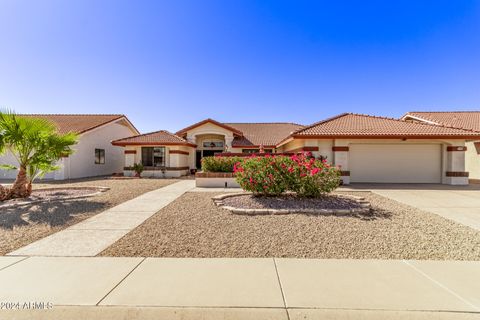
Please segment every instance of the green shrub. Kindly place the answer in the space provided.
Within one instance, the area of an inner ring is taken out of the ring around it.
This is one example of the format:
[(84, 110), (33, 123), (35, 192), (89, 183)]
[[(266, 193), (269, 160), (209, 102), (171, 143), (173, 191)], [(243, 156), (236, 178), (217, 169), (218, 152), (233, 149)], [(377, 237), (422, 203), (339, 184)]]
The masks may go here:
[(305, 154), (301, 155), (281, 156), (249, 157), (235, 164), (234, 170), (237, 181), (244, 190), (263, 195), (278, 195), (286, 191), (291, 191), (296, 192), (299, 197), (317, 197), (325, 193), (333, 192), (340, 184), (340, 172), (338, 168), (332, 167), (325, 161), (317, 160)]
[(234, 167), (235, 163), (242, 161), (242, 157), (232, 157), (214, 156), (211, 156), (202, 158), (202, 171), (207, 172), (234, 172)]

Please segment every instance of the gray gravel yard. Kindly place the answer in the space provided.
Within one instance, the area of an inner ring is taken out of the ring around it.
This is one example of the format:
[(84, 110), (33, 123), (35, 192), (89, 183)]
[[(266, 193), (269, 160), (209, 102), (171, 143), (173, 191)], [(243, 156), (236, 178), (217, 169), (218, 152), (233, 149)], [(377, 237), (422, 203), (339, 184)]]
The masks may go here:
[(91, 179), (73, 180), (69, 182), (57, 182), (36, 184), (33, 188), (66, 187), (98, 186), (111, 188), (109, 190), (93, 197), (63, 201), (55, 201), (38, 203), (15, 208), (1, 208), (0, 213), (0, 256), (70, 226), (118, 204), (136, 197), (144, 193), (168, 185), (178, 180), (144, 179), (130, 179), (116, 180), (105, 178), (93, 178)]
[(278, 257), (323, 258), (387, 259), (480, 260), (480, 232), (455, 223), (433, 214), (427, 213), (368, 192), (344, 192), (353, 195), (364, 196), (371, 204), (373, 209), (369, 214), (347, 216), (298, 214), (278, 215), (260, 215), (250, 216), (233, 214), (229, 211), (216, 207), (211, 198), (215, 193), (190, 192), (184, 195), (166, 207), (100, 254), (106, 256), (211, 257)]

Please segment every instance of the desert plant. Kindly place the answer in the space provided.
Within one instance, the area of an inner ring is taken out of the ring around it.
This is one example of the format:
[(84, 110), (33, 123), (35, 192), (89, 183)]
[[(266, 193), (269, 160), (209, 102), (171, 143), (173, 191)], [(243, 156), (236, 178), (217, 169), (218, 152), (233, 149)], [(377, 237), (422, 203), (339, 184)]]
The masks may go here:
[(301, 197), (317, 197), (323, 194), (331, 192), (339, 186), (340, 182), (340, 172), (338, 168), (330, 166), (325, 160), (321, 161), (314, 158), (307, 154), (288, 156), (272, 156), (258, 157), (252, 156), (236, 164), (234, 170), (237, 181), (243, 189), (261, 195), (278, 195), (286, 191), (290, 191), (294, 192)]
[(202, 171), (207, 172), (234, 172), (234, 166), (237, 162), (242, 161), (242, 158), (233, 156), (234, 157), (220, 156), (211, 156), (202, 158)]
[(144, 171), (144, 167), (142, 163), (135, 163), (132, 168), (135, 172), (135, 174), (137, 177), (141, 177), (141, 173)]
[(283, 162), (289, 157), (273, 156), (267, 155), (264, 157), (253, 156), (245, 158), (235, 164), (234, 169), (236, 180), (243, 189), (258, 195), (278, 195), (288, 190), (287, 180), (285, 179), (284, 172), (285, 171), (282, 166)]
[(48, 121), (40, 118), (26, 117), (19, 116), (12, 112), (8, 111), (0, 111), (0, 154), (8, 150), (16, 159), (18, 163), (18, 168), (11, 166), (3, 166), (3, 168), (13, 169), (14, 168), (18, 170), (17, 177), (6, 198), (20, 198), (27, 197), (31, 194), (32, 184), (36, 178), (40, 177), (47, 173), (58, 169), (56, 163), (61, 157), (73, 153), (71, 146), (77, 142), (77, 135), (73, 133), (62, 134), (58, 134), (54, 125)]

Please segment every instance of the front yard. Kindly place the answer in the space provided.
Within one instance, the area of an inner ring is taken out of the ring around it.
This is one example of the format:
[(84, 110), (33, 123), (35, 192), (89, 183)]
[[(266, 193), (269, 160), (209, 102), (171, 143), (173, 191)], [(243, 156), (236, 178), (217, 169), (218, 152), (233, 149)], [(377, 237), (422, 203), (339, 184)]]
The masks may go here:
[(185, 194), (166, 207), (100, 254), (104, 256), (175, 257), (285, 257), (308, 258), (404, 259), (463, 260), (480, 260), (480, 232), (431, 214), (368, 192), (349, 192), (364, 197), (372, 204), (371, 214), (339, 216), (335, 215), (296, 214), (276, 215), (238, 215), (216, 206), (211, 199), (216, 193), (204, 192), (191, 192)]
[(46, 184), (38, 183), (33, 188), (72, 187), (98, 186), (111, 188), (109, 190), (93, 197), (63, 201), (54, 201), (31, 204), (19, 207), (7, 208), (2, 208), (0, 214), (0, 255), (4, 255), (9, 252), (61, 230), (123, 202), (134, 198), (146, 192), (171, 184), (177, 180), (145, 179), (134, 179), (116, 180), (105, 178), (91, 178), (93, 179), (72, 180), (72, 182), (54, 182)]

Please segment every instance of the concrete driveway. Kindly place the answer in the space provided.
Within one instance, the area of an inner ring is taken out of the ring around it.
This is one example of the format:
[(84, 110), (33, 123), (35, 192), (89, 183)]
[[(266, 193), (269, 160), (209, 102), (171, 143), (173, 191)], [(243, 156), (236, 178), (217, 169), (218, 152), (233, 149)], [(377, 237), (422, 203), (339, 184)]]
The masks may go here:
[(358, 185), (353, 185), (343, 188), (345, 190), (368, 190), (380, 195), (391, 199), (441, 216), (480, 231), (480, 185), (458, 186), (436, 185), (400, 185), (360, 184)]

